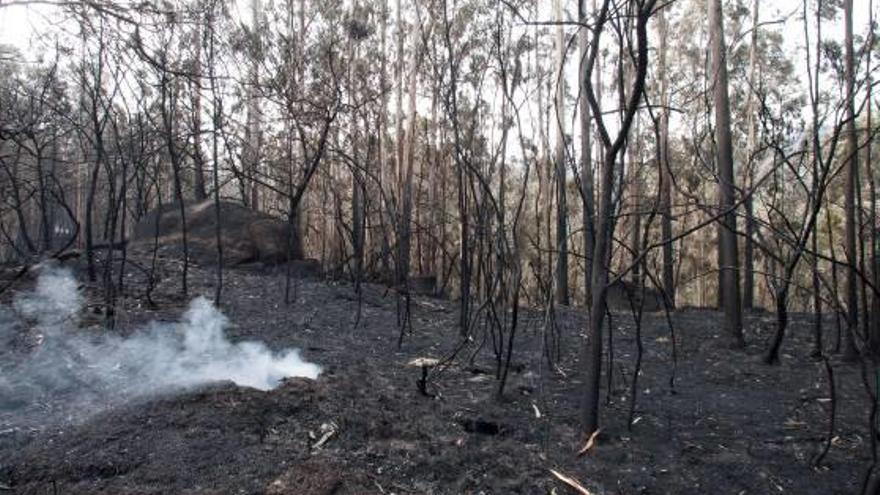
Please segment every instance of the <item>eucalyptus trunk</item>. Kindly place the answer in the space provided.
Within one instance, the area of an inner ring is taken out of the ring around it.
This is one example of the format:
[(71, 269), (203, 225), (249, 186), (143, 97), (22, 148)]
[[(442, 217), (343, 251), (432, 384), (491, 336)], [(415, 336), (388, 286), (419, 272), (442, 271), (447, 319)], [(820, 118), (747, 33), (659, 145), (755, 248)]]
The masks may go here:
[(740, 347), (744, 345), (739, 285), (739, 267), (737, 239), (736, 196), (732, 143), (730, 108), (728, 90), (728, 77), (721, 0), (711, 0), (710, 30), (713, 34), (711, 43), (712, 57), (712, 72), (715, 76), (714, 85), (716, 160), (718, 169), (719, 211), (722, 215), (718, 244), (721, 280), (722, 305), (725, 328), (733, 341), (733, 345)]
[(858, 356), (854, 335), (858, 325), (859, 304), (857, 287), (858, 283), (857, 265), (858, 259), (857, 251), (856, 212), (856, 182), (859, 171), (857, 133), (855, 123), (855, 79), (853, 37), (853, 0), (844, 0), (845, 48), (845, 73), (846, 139), (847, 143), (846, 150), (847, 161), (845, 183), (845, 256), (847, 261), (845, 294), (846, 298), (846, 330), (844, 338), (843, 360), (854, 361)]

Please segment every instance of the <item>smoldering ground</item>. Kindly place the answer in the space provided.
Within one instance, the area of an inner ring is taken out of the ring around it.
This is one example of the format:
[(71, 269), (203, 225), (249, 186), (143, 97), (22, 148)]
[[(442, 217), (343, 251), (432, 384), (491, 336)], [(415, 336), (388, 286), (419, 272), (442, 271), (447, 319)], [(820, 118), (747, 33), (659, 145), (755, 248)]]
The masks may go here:
[[(286, 276), (231, 269), (224, 276), (224, 311), (235, 324), (226, 333), (268, 343), (274, 349), (299, 348), (322, 365), (321, 379), (288, 379), (269, 392), (224, 383), (127, 402), (76, 425), (60, 424), (43, 432), (5, 432), (5, 412), (0, 409), (0, 486), (7, 485), (17, 494), (252, 493), (296, 494), (463, 493), (546, 493), (568, 489), (547, 471), (549, 467), (584, 483), (594, 493), (717, 493), (720, 486), (734, 492), (815, 494), (856, 493), (871, 458), (865, 443), (865, 416), (871, 403), (863, 388), (859, 367), (834, 365), (839, 405), (835, 419), (835, 436), (825, 469), (812, 469), (809, 461), (827, 437), (830, 406), (824, 366), (809, 358), (812, 342), (810, 315), (794, 315), (784, 361), (777, 367), (757, 366), (747, 356), (759, 357), (772, 334), (775, 314), (747, 314), (749, 332), (746, 352), (722, 345), (718, 312), (695, 310), (673, 312), (678, 355), (675, 395), (668, 393), (672, 350), (669, 322), (663, 313), (646, 313), (641, 330), (644, 363), (638, 384), (637, 422), (628, 430), (630, 367), (638, 348), (633, 320), (628, 313), (614, 312), (615, 375), (602, 427), (607, 436), (584, 457), (573, 455), (579, 447), (579, 335), (589, 316), (575, 308), (557, 308), (556, 320), (564, 343), (558, 373), (545, 369), (537, 383), (528, 376), (541, 372), (546, 338), (539, 330), (547, 312), (523, 307), (508, 392), (498, 401), (491, 342), (471, 360), (479, 339), (430, 385), (437, 398), (427, 398), (417, 389), (422, 370), (406, 366), (415, 356), (442, 357), (460, 346), (458, 301), (412, 298), (412, 328), (398, 351), (397, 296), (378, 285), (364, 284), (360, 301), (351, 285), (302, 279), (292, 305), (281, 302)], [(177, 303), (179, 286), (172, 280), (154, 294), (163, 318), (177, 321), (184, 310), (165, 316)], [(190, 274), (193, 294), (212, 290), (214, 269), (194, 265)], [(127, 317), (141, 322), (158, 316), (140, 305), (133, 275)], [(325, 425), (339, 427), (320, 449), (314, 447), (327, 431)], [(5, 307), (21, 325), (24, 318), (12, 304)], [(360, 308), (364, 314), (355, 332), (351, 320)], [(497, 425), (498, 429), (473, 427), (481, 421)], [(29, 407), (45, 415), (40, 403)], [(0, 367), (7, 364), (0, 348)]]
[(210, 382), (228, 380), (242, 386), (265, 390), (273, 389), (284, 377), (316, 378), (321, 370), (317, 365), (303, 361), (296, 349), (273, 352), (262, 341), (232, 342), (224, 335), (230, 321), (204, 297), (195, 297), (177, 323), (152, 322), (136, 330), (130, 337), (123, 337), (100, 330), (86, 331), (80, 328), (79, 316), (85, 301), (70, 270), (47, 266), (41, 268), (35, 289), (16, 295), (11, 305), (0, 307), (0, 351), (5, 357), (0, 364), (0, 414), (26, 410), (27, 423), (30, 427), (62, 421), (74, 421), (121, 402)]

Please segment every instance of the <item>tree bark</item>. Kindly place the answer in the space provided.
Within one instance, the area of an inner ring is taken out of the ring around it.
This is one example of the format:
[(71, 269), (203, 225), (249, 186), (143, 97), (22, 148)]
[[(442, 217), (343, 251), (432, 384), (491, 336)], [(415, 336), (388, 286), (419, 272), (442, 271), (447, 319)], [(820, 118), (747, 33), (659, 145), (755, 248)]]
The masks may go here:
[(569, 305), (568, 270), (568, 247), (567, 208), (567, 175), (565, 153), (565, 78), (564, 67), (565, 39), (563, 27), (563, 20), (562, 0), (555, 0), (555, 8), (557, 21), (555, 42), (556, 54), (556, 92), (555, 96), (556, 118), (556, 146), (555, 150), (556, 174), (556, 194), (557, 198), (556, 219), (556, 243), (557, 251), (556, 278), (556, 303), (564, 305)]
[(669, 83), (667, 70), (668, 26), (664, 8), (658, 12), (659, 47), (658, 54), (658, 77), (660, 81), (661, 104), (659, 128), (659, 151), (660, 201), (662, 256), (662, 276), (663, 290), (667, 306), (675, 308), (674, 259), (672, 233), (671, 201), (672, 197), (672, 176), (669, 160)]
[[(613, 236), (613, 217), (615, 208), (612, 192), (614, 184), (616, 159), (625, 142), (643, 94), (648, 62), (648, 45), (647, 24), (653, 12), (655, 0), (640, 1), (636, 19), (637, 58), (635, 76), (622, 121), (616, 137), (612, 142), (598, 108), (598, 100), (591, 86), (587, 86), (587, 94), (605, 150), (601, 179), (601, 189), (598, 215), (596, 245), (592, 274), (592, 299), (587, 340), (582, 361), (584, 378), (581, 417), (583, 431), (588, 439), (599, 428), (599, 399), (603, 344), (602, 337), (610, 269), (610, 255)], [(595, 65), (598, 43), (605, 24), (608, 20), (610, 0), (604, 0), (594, 27), (589, 59), (587, 68), (590, 72)]]
[[(818, 257), (814, 254), (811, 258), (811, 278), (813, 294), (813, 348), (811, 354), (812, 357), (817, 358), (822, 356), (824, 352), (823, 337), (822, 307), (821, 288), (818, 263)], [(814, 230), (812, 236), (812, 249), (815, 254), (818, 250), (818, 233), (819, 231), (818, 226)]]
[(755, 98), (757, 78), (757, 50), (759, 26), (759, 18), (760, 0), (754, 0), (752, 19), (751, 43), (749, 57), (748, 93), (746, 106), (748, 131), (747, 140), (747, 159), (744, 174), (744, 188), (747, 195), (744, 202), (746, 216), (745, 220), (744, 265), (743, 288), (743, 310), (751, 310), (754, 305), (754, 255), (753, 240), (755, 225), (754, 218), (753, 197), (748, 193), (753, 185), (754, 161), (754, 155), (756, 148), (756, 131)]
[(248, 76), (247, 103), (247, 125), (245, 133), (245, 152), (244, 161), (247, 185), (245, 203), (255, 210), (260, 208), (260, 189), (258, 184), (260, 171), (262, 140), (262, 118), (258, 93), (260, 81), (259, 71), (262, 48), (259, 21), (262, 9), (260, 0), (250, 0), (252, 22), (251, 57)]
[[(877, 202), (877, 194), (872, 153), (873, 135), (872, 105), (868, 104), (866, 110), (866, 125), (869, 137), (865, 147), (866, 176), (868, 181), (870, 199), (869, 226), (870, 237), (869, 246), (869, 257), (871, 264), (871, 272), (874, 289), (872, 293), (871, 328), (870, 332), (875, 355), (880, 355), (880, 293), (880, 257), (878, 257), (878, 237)], [(867, 49), (866, 58), (866, 71), (867, 77), (866, 86), (868, 94), (866, 100), (871, 101), (873, 82), (871, 62), (872, 62), (872, 51)], [(873, 0), (869, 4), (869, 26), (874, 26), (873, 5)], [(873, 29), (869, 37), (868, 46), (874, 46), (875, 38)]]
[[(360, 134), (358, 126), (358, 112), (353, 110), (349, 124), (350, 128), (351, 155), (355, 164), (351, 167), (352, 181), (351, 217), (352, 226), (353, 270), (353, 279), (356, 293), (360, 294), (363, 277), (365, 246), (365, 189), (364, 172), (361, 167), (366, 168), (370, 158), (368, 145), (364, 160), (360, 160), (359, 148), (360, 142)], [(348, 50), (348, 80), (349, 102), (352, 109), (357, 108), (354, 70), (360, 55), (356, 45), (357, 41), (354, 36), (350, 36)], [(358, 10), (358, 1), (356, 0), (352, 3), (350, 16), (354, 19)]]
[[(590, 83), (589, 79), (590, 75), (586, 68), (590, 37), (590, 31), (585, 27), (581, 27), (578, 34), (579, 56), (579, 99), (580, 141), (582, 216), (584, 263), (584, 306), (588, 307), (591, 302), (591, 270), (595, 240), (594, 205), (594, 177), (592, 159), (591, 110), (586, 95), (586, 88)], [(586, 8), (586, 0), (579, 0), (579, 19), (582, 24), (586, 24), (588, 20)]]
[(396, 74), (396, 156), (395, 191), (396, 201), (395, 214), (397, 225), (397, 263), (395, 273), (395, 283), (399, 286), (405, 285), (409, 266), (409, 219), (406, 211), (408, 206), (406, 198), (408, 189), (406, 156), (407, 146), (407, 137), (404, 127), (403, 95), (406, 84), (404, 70), (405, 65), (404, 46), (405, 33), (403, 21), (402, 4), (401, 0), (397, 0), (396, 4), (397, 14), (396, 24), (397, 32), (397, 50), (395, 70)]
[(739, 269), (737, 237), (736, 233), (737, 223), (735, 207), (736, 198), (728, 89), (728, 77), (726, 59), (726, 49), (723, 28), (723, 14), (721, 0), (711, 0), (710, 30), (713, 34), (711, 43), (712, 55), (712, 71), (714, 78), (716, 157), (719, 181), (719, 210), (723, 213), (719, 235), (719, 244), (722, 302), (726, 329), (733, 341), (733, 345), (739, 347), (744, 346), (739, 286)]
[(204, 168), (205, 159), (202, 147), (202, 107), (201, 103), (202, 81), (202, 48), (203, 38), (202, 34), (203, 12), (204, 8), (201, 0), (197, 0), (195, 4), (196, 14), (194, 29), (193, 77), (191, 82), (192, 102), (192, 124), (193, 154), (193, 193), (196, 200), (201, 201), (207, 198)]
[(854, 361), (858, 356), (854, 335), (858, 325), (858, 290), (857, 260), (856, 205), (856, 180), (858, 173), (858, 148), (854, 105), (855, 85), (853, 38), (853, 0), (844, 0), (845, 48), (845, 91), (847, 147), (846, 151), (847, 161), (845, 185), (845, 254), (847, 262), (846, 277), (847, 324), (844, 341), (843, 360)]

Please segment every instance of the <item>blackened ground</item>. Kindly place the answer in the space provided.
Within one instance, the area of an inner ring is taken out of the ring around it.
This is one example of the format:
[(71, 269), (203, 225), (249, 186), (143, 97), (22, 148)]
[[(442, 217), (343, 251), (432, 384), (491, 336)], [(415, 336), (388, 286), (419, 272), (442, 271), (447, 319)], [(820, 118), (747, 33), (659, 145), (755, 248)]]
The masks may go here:
[[(305, 358), (325, 368), (318, 380), (290, 379), (269, 393), (220, 383), (112, 407), (78, 422), (37, 423), (33, 411), (63, 408), (64, 404), (29, 404), (0, 416), (0, 484), (19, 493), (365, 494), (566, 493), (567, 488), (551, 475), (550, 468), (576, 479), (593, 492), (610, 494), (667, 493), (700, 494), (780, 493), (809, 494), (856, 493), (869, 462), (868, 405), (859, 365), (844, 365), (832, 359), (837, 386), (837, 424), (831, 449), (822, 467), (813, 469), (811, 462), (827, 436), (831, 403), (824, 365), (809, 358), (809, 317), (794, 316), (780, 366), (761, 365), (759, 357), (773, 328), (773, 314), (748, 316), (746, 351), (726, 348), (718, 312), (682, 310), (673, 315), (678, 357), (674, 394), (670, 388), (672, 341), (663, 313), (646, 315), (641, 332), (645, 348), (633, 429), (626, 428), (635, 348), (632, 316), (616, 312), (612, 320), (614, 352), (612, 390), (603, 389), (603, 432), (595, 448), (581, 458), (574, 455), (583, 442), (576, 425), (582, 384), (578, 371), (585, 319), (580, 311), (560, 309), (557, 314), (560, 354), (555, 371), (541, 365), (543, 313), (527, 312), (522, 319), (505, 397), (498, 400), (492, 338), (477, 330), (476, 337), (442, 373), (431, 373), (425, 397), (416, 386), (423, 370), (406, 365), (414, 357), (446, 358), (459, 344), (455, 303), (422, 297), (412, 300), (413, 330), (397, 349), (396, 296), (379, 286), (365, 285), (359, 324), (355, 327), (358, 299), (350, 284), (305, 280), (295, 281), (295, 302), (285, 305), (283, 275), (238, 270), (226, 272), (223, 309), (233, 322), (232, 337), (263, 340), (275, 349), (299, 347)], [(159, 263), (164, 275), (153, 297), (159, 308), (150, 309), (143, 298), (144, 280), (135, 268), (126, 279), (128, 295), (118, 316), (124, 331), (150, 319), (176, 320), (188, 302), (178, 295), (177, 262), (166, 258)], [(212, 271), (195, 267), (191, 279), (192, 294), (211, 294)], [(833, 325), (828, 324), (827, 338), (833, 342)]]

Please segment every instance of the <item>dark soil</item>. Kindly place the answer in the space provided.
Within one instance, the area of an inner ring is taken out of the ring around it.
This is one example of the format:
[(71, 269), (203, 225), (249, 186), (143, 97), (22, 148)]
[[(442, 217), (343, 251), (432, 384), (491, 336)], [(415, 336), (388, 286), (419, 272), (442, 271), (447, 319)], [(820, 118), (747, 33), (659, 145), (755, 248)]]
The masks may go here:
[[(325, 369), (317, 380), (289, 379), (269, 393), (222, 383), (135, 401), (98, 412), (83, 421), (38, 425), (31, 416), (35, 406), (24, 404), (19, 414), (0, 415), (0, 489), (20, 493), (364, 494), (567, 493), (568, 488), (551, 475), (550, 468), (576, 479), (594, 493), (766, 494), (771, 493), (816, 494), (857, 493), (871, 458), (866, 416), (869, 408), (859, 365), (844, 365), (832, 358), (837, 388), (837, 422), (830, 451), (821, 467), (811, 465), (828, 435), (831, 402), (825, 366), (809, 358), (809, 316), (794, 315), (779, 367), (762, 365), (759, 357), (773, 328), (773, 314), (757, 314), (747, 317), (747, 349), (738, 351), (725, 346), (718, 313), (696, 309), (673, 314), (677, 345), (674, 392), (669, 384), (673, 371), (671, 334), (663, 313), (646, 314), (642, 328), (644, 356), (632, 429), (627, 428), (635, 348), (633, 317), (626, 313), (613, 313), (614, 354), (612, 391), (603, 390), (602, 432), (595, 447), (581, 458), (574, 455), (584, 442), (577, 427), (580, 394), (579, 351), (583, 345), (584, 314), (563, 308), (557, 312), (559, 358), (552, 370), (541, 360), (544, 313), (526, 311), (517, 338), (511, 373), (503, 399), (499, 399), (492, 339), (481, 332), (442, 371), (431, 370), (424, 395), (417, 386), (423, 370), (406, 365), (414, 357), (448, 358), (459, 346), (456, 305), (448, 300), (413, 298), (412, 333), (404, 336), (402, 348), (397, 349), (396, 295), (379, 286), (366, 285), (361, 300), (362, 316), (355, 328), (359, 299), (350, 284), (297, 279), (294, 303), (284, 305), (284, 275), (239, 270), (226, 272), (223, 309), (234, 323), (233, 338), (261, 339), (274, 349), (298, 347), (305, 358)], [(143, 297), (144, 282), (134, 269), (119, 318), (123, 330), (150, 319), (176, 319), (188, 302), (179, 295), (174, 262), (163, 260), (164, 277), (153, 297), (159, 307), (150, 310)], [(212, 271), (194, 268), (190, 292), (212, 294)]]

